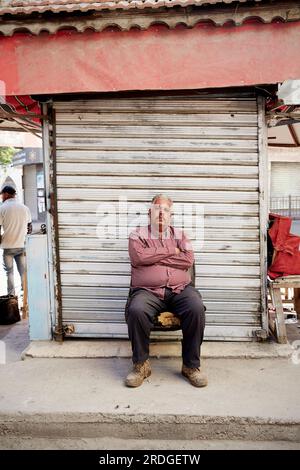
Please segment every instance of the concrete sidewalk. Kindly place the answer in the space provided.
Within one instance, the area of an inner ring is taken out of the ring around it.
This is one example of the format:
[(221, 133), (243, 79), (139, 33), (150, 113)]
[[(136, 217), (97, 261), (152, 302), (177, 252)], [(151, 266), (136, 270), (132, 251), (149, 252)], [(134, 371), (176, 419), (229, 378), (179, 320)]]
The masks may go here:
[[(117, 339), (113, 340), (105, 339), (66, 339), (61, 343), (54, 341), (32, 341), (24, 351), (22, 356), (24, 359), (29, 358), (111, 358), (115, 357), (120, 358), (130, 358), (132, 354), (131, 347), (129, 340), (123, 339)], [(221, 358), (232, 359), (241, 358), (250, 359), (273, 358), (290, 358), (295, 351), (291, 344), (280, 344), (272, 342), (233, 342), (211, 341), (204, 341), (201, 347), (201, 358)], [(172, 341), (151, 341), (150, 346), (150, 357), (161, 358), (166, 357), (181, 358), (181, 341)]]
[(286, 444), (286, 448), (300, 448), (300, 365), (294, 364), (291, 359), (206, 359), (203, 364), (209, 379), (209, 386), (204, 389), (193, 388), (180, 374), (181, 359), (152, 359), (153, 374), (139, 389), (124, 388), (123, 381), (131, 362), (124, 358), (74, 359), (35, 359), (14, 362), (0, 366), (0, 435), (6, 437), (0, 443), (3, 449), (13, 436), (23, 442), (29, 439), (38, 439), (103, 440), (112, 439), (127, 440), (147, 439), (152, 441), (163, 440), (178, 440), (188, 442), (220, 440), (245, 442), (254, 441), (277, 441), (280, 448)]
[[(157, 449), (251, 449), (300, 449), (300, 366), (297, 351), (290, 346), (271, 343), (221, 343), (205, 342), (203, 346), (203, 364), (209, 379), (209, 386), (204, 389), (195, 389), (180, 374), (180, 343), (155, 343), (151, 344), (153, 374), (139, 389), (129, 389), (124, 386), (123, 381), (131, 364), (129, 341), (72, 340), (66, 341), (61, 345), (55, 342), (35, 342), (29, 344), (27, 321), (23, 321), (14, 326), (0, 326), (0, 336), (6, 347), (6, 364), (0, 365), (0, 448), (40, 448)], [(26, 352), (22, 356), (25, 360), (21, 360), (21, 352), (27, 345)], [(170, 353), (176, 357), (165, 358)]]

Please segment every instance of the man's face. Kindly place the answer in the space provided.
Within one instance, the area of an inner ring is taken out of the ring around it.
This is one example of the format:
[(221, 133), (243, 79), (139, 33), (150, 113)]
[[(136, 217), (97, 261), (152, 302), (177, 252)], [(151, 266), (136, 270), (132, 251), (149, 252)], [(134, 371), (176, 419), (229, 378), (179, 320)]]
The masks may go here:
[(153, 224), (158, 230), (160, 225), (163, 231), (164, 230), (170, 225), (172, 212), (172, 206), (167, 200), (163, 199), (157, 199), (154, 204), (151, 205), (150, 214), (150, 218), (152, 226)]

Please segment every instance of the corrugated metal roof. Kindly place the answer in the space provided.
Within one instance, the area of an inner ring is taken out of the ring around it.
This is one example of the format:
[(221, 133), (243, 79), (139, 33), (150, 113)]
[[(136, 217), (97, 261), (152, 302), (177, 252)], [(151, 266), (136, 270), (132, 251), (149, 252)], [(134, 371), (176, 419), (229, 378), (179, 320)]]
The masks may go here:
[[(36, 12), (42, 13), (47, 11), (56, 12), (72, 12), (78, 10), (84, 12), (90, 10), (113, 10), (120, 9), (125, 10), (134, 9), (144, 9), (149, 8), (154, 9), (164, 7), (171, 7), (178, 6), (185, 7), (191, 5), (198, 6), (219, 4), (240, 3), (244, 3), (248, 0), (100, 0), (96, 1), (92, 0), (84, 0), (86, 1), (77, 0), (0, 0), (0, 14), (30, 14)], [(262, 0), (253, 0), (259, 2)]]
[(274, 21), (291, 22), (300, 20), (300, 6), (299, 1), (281, 1), (274, 3), (261, 2), (256, 4), (242, 3), (237, 9), (235, 3), (220, 5), (217, 9), (210, 5), (199, 8), (192, 6), (188, 8), (179, 7), (171, 9), (165, 7), (153, 9), (106, 10), (95, 12), (91, 10), (89, 14), (82, 15), (74, 13), (48, 16), (29, 14), (20, 18), (18, 15), (3, 17), (0, 22), (0, 34), (10, 36), (19, 31), (26, 32), (37, 35), (44, 31), (53, 34), (62, 29), (71, 29), (78, 32), (83, 32), (89, 29), (99, 32), (111, 27), (116, 27), (122, 31), (127, 31), (134, 27), (144, 30), (155, 24), (160, 24), (172, 29), (179, 25), (184, 25), (188, 28), (193, 28), (196, 24), (207, 23), (217, 26), (222, 26), (229, 23), (235, 26), (239, 26), (250, 20), (266, 24)]

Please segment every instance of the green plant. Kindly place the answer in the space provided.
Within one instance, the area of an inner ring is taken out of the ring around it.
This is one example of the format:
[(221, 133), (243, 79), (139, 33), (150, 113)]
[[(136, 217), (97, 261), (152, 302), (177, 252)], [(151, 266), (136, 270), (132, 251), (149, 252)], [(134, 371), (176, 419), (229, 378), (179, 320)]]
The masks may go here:
[(0, 166), (7, 166), (11, 164), (12, 158), (15, 152), (15, 149), (12, 147), (0, 147)]

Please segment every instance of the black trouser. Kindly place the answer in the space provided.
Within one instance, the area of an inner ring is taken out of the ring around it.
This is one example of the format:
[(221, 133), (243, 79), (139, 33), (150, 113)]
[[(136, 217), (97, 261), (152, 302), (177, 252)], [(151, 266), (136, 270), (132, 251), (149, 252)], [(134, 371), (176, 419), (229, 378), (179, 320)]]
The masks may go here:
[(183, 363), (188, 367), (200, 367), (200, 347), (202, 343), (205, 325), (205, 308), (200, 293), (192, 286), (188, 284), (181, 292), (176, 294), (170, 289), (166, 287), (164, 299), (161, 299), (151, 292), (141, 288), (132, 288), (125, 309), (125, 317), (128, 327), (129, 338), (131, 342), (133, 355), (132, 359), (133, 363), (144, 362), (149, 356), (149, 346), (150, 334), (153, 324), (153, 320), (156, 315), (164, 311), (170, 311), (180, 317), (183, 336), (182, 343), (182, 351)]

